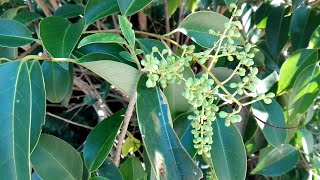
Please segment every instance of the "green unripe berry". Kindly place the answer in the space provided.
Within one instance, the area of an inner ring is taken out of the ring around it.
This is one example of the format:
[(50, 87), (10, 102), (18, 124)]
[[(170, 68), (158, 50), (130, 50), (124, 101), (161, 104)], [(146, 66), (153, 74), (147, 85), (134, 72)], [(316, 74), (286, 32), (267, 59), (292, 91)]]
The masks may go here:
[(159, 78), (158, 74), (152, 74), (151, 78), (154, 82), (155, 81), (159, 80)]
[(230, 116), (232, 117), (228, 118), (229, 121), (233, 123), (237, 123), (238, 121), (237, 117), (235, 116)]
[(172, 74), (168, 74), (170, 73), (166, 74), (166, 78), (167, 80), (171, 80), (172, 78)]
[(265, 104), (271, 104), (272, 103), (272, 99), (268, 98), (266, 98), (263, 100)]
[(228, 37), (227, 41), (228, 41), (229, 44), (234, 44), (234, 40), (233, 39)]
[(269, 98), (274, 98), (275, 96), (276, 95), (272, 92), (269, 93), (265, 96)]
[(231, 123), (229, 122), (231, 121), (227, 120), (225, 122), (225, 126), (229, 127)]
[(209, 34), (215, 34), (215, 33), (213, 29), (209, 29)]
[(253, 53), (249, 53), (248, 52), (247, 57), (252, 59), (253, 57), (254, 59), (255, 54)]
[(266, 95), (265, 97), (265, 94), (259, 94), (257, 97), (257, 99), (265, 99)]
[(245, 83), (249, 82), (250, 78), (249, 80), (249, 77), (245, 76), (246, 77), (243, 77), (242, 81)]
[(159, 51), (157, 47), (155, 46), (153, 46), (152, 49), (153, 52), (158, 52)]
[(153, 81), (149, 78), (146, 82), (146, 86), (149, 88), (154, 87), (153, 85)]
[(185, 44), (184, 44), (180, 47), (183, 49), (187, 49), (189, 47)]
[(235, 33), (233, 29), (229, 29), (228, 31), (228, 35), (232, 37), (232, 35), (233, 37)]
[(219, 117), (222, 118), (226, 118), (228, 115), (229, 114), (224, 111), (220, 111), (219, 113)]
[(252, 73), (251, 71), (252, 75), (257, 75), (258, 73), (258, 68), (254, 67), (253, 69), (252, 67)]
[(235, 59), (231, 56), (227, 56), (228, 61), (233, 61)]
[(231, 11), (232, 10), (237, 8), (237, 7), (235, 3), (231, 3), (230, 6)]
[(236, 88), (238, 86), (237, 83), (230, 83), (229, 87), (230, 85), (230, 88)]
[(238, 17), (242, 15), (243, 11), (239, 9), (239, 10), (236, 11), (234, 16)]
[(224, 26), (227, 30), (228, 29), (231, 27), (230, 23), (226, 22), (225, 24), (224, 22)]
[(206, 81), (206, 85), (207, 84), (211, 86), (214, 84), (214, 80), (212, 79), (207, 79)]
[(204, 64), (206, 62), (206, 58), (202, 58), (198, 60), (199, 64)]
[(241, 89), (237, 89), (237, 93), (240, 95), (243, 95), (243, 90)]
[(186, 87), (190, 87), (192, 85), (193, 81), (193, 80), (190, 76), (185, 82)]
[(245, 64), (248, 66), (250, 66), (254, 65), (254, 61), (250, 59), (251, 60), (247, 60), (249, 61)]
[(244, 86), (245, 85), (241, 82), (240, 82), (237, 84), (238, 88), (243, 88)]
[(250, 46), (252, 45), (248, 43), (247, 45), (246, 43), (245, 50), (247, 52), (249, 52), (252, 46)]

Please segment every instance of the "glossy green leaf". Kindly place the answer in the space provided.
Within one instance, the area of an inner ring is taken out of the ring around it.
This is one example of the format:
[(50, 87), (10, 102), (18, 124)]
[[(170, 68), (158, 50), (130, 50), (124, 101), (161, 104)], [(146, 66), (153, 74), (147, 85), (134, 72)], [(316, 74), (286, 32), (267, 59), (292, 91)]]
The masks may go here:
[(127, 51), (123, 51), (119, 53), (119, 55), (128, 61), (133, 62), (135, 62), (134, 55), (131, 54)]
[(286, 9), (284, 6), (279, 6), (277, 7), (272, 9), (268, 17), (267, 23), (266, 26), (266, 39), (269, 49), (271, 53), (274, 58), (277, 58), (279, 54), (282, 50), (286, 43), (289, 37), (290, 18), (292, 17), (288, 16), (287, 16), (289, 8)]
[(132, 49), (134, 49), (135, 43), (135, 34), (133, 28), (132, 30), (132, 25), (126, 17), (122, 16), (118, 16), (119, 20), (119, 24), (122, 32), (124, 36), (128, 42)]
[(82, 160), (78, 152), (70, 145), (64, 141), (52, 135), (42, 134), (40, 137), (39, 141), (31, 156), (31, 161), (34, 169), (37, 173), (42, 179), (51, 180), (77, 180), (81, 179), (82, 175), (83, 165)]
[(299, 136), (297, 137), (301, 138), (301, 142), (302, 148), (304, 152), (304, 153), (309, 154), (313, 152), (314, 148), (314, 139), (312, 134), (309, 130), (305, 129), (302, 129), (298, 131)]
[(192, 133), (191, 134), (192, 128), (191, 123), (193, 122), (186, 117), (191, 114), (190, 112), (186, 112), (176, 117), (174, 121), (173, 122), (173, 127), (177, 135), (180, 140), (182, 145), (184, 148), (192, 158), (195, 158), (197, 151), (198, 150), (194, 148), (194, 144), (193, 141), (194, 137)]
[(28, 71), (27, 63), (20, 61), (14, 61), (0, 65), (0, 117), (1, 126), (0, 127), (0, 150), (1, 154), (0, 159), (0, 173), (2, 179), (11, 179), (14, 177), (17, 179), (30, 179), (31, 176), (30, 171), (30, 141), (31, 115), (31, 100), (30, 79)]
[(259, 126), (268, 142), (273, 146), (277, 148), (280, 148), (282, 144), (284, 144), (286, 140), (287, 134), (286, 130), (281, 129), (273, 127), (266, 125), (267, 124), (274, 126), (285, 128), (286, 126), (285, 120), (282, 108), (278, 103), (278, 102), (273, 99), (271, 104), (266, 104), (262, 101), (259, 101), (252, 104), (252, 111), (255, 118), (260, 120), (266, 123), (264, 123), (257, 121)]
[(285, 61), (280, 70), (280, 78), (278, 83), (278, 87), (277, 94), (281, 94), (292, 89), (293, 86), (299, 74), (308, 66), (316, 63), (318, 59), (318, 57), (317, 50), (311, 49), (302, 49), (295, 52)]
[(43, 61), (42, 65), (43, 77), (44, 77), (46, 92), (46, 96), (49, 101), (54, 103), (58, 103), (61, 102), (68, 92), (69, 84), (73, 83), (73, 76), (69, 75), (71, 74), (69, 73), (72, 69), (67, 70), (63, 68), (56, 62)]
[[(177, 83), (170, 84), (163, 90), (165, 91), (163, 91), (167, 99), (172, 117), (173, 118), (174, 118), (180, 114), (183, 113), (187, 112), (190, 108), (190, 104), (189, 104), (187, 99), (186, 98), (182, 96), (182, 92), (183, 92), (185, 88), (185, 84), (183, 82), (179, 84), (176, 82)], [(190, 67), (186, 67), (183, 73), (183, 77), (186, 79), (190, 77), (193, 77), (194, 79), (194, 74), (191, 68)]]
[(320, 24), (314, 31), (312, 35), (311, 36), (309, 43), (309, 47), (311, 48), (315, 48), (319, 49), (320, 47)]
[(30, 139), (30, 151), (32, 152), (36, 145), (39, 139), (41, 133), (42, 125), (43, 125), (45, 121), (46, 103), (46, 95), (44, 81), (43, 75), (39, 61), (33, 61), (28, 63), (31, 82), (32, 105), (31, 110), (31, 116), (32, 122), (31, 120)]
[(257, 86), (257, 93), (259, 94), (263, 93), (267, 93), (278, 81), (279, 77), (278, 73), (275, 71), (274, 71), (268, 75), (268, 76), (261, 80), (259, 82)]
[(12, 20), (16, 15), (19, 9), (20, 8), (11, 8), (7, 10), (3, 12), (3, 13), (0, 17), (0, 18), (4, 19), (8, 19)]
[(179, 6), (181, 0), (169, 0), (167, 5), (168, 11), (168, 13), (170, 16), (173, 15)]
[(23, 24), (27, 24), (39, 19), (43, 19), (41, 18), (43, 17), (38, 14), (33, 12), (24, 11), (19, 13), (14, 17), (14, 21), (15, 20)]
[(253, 174), (257, 174), (269, 176), (279, 176), (287, 172), (296, 166), (296, 165), (298, 161), (298, 151), (292, 146), (288, 144), (287, 144), (282, 146), (282, 147), (278, 149), (274, 149), (271, 151), (263, 158), (262, 159), (251, 173)]
[(301, 0), (293, 0), (291, 1), (292, 3), (291, 11), (294, 11), (305, 1)]
[(56, 17), (52, 16), (54, 17), (48, 17), (44, 19), (40, 22), (40, 34), (43, 44), (43, 45), (48, 52), (52, 57), (59, 58), (69, 58), (80, 37), (84, 27), (84, 23), (83, 20), (78, 21), (77, 23), (73, 24), (67, 20), (61, 17)]
[[(137, 41), (144, 52), (146, 54), (151, 54), (152, 52), (152, 47), (155, 46), (157, 47), (159, 51), (162, 51), (163, 49), (167, 49), (163, 42), (159, 41), (159, 40), (144, 38), (141, 38), (137, 39)], [(153, 55), (159, 59), (161, 59), (160, 55), (156, 54)]]
[(136, 107), (139, 126), (142, 136), (144, 142), (144, 146), (150, 160), (152, 170), (156, 177), (156, 178), (169, 179), (198, 179), (202, 177), (202, 172), (192, 160), (181, 144), (171, 125), (171, 121), (170, 112), (165, 97), (158, 87), (154, 88), (147, 88), (145, 84), (148, 77), (142, 75), (138, 83), (137, 90), (138, 95)]
[(118, 0), (89, 0), (89, 1), (85, 8), (85, 12), (84, 14), (86, 26), (88, 26), (97, 20), (98, 20), (104, 17), (115, 13), (120, 11), (117, 1)]
[(73, 82), (69, 83), (69, 84), (68, 88), (64, 97), (62, 101), (61, 100), (61, 104), (65, 107), (68, 107), (68, 105), (73, 93), (73, 87), (74, 71), (73, 64), (69, 64), (68, 69), (69, 73), (69, 77), (71, 77), (71, 81)]
[(120, 128), (122, 123), (123, 117), (125, 113), (125, 109), (121, 109), (123, 110), (119, 111), (101, 122), (90, 132), (85, 142), (83, 150), (84, 161), (89, 171), (92, 172), (99, 168), (105, 160), (107, 157), (112, 147), (118, 131)]
[(106, 159), (102, 165), (95, 171), (99, 177), (100, 176), (105, 177), (112, 180), (122, 180), (123, 178), (118, 168), (114, 165), (112, 161), (108, 159)]
[(68, 4), (64, 5), (59, 8), (55, 11), (54, 16), (59, 16), (65, 18), (70, 18), (77, 17), (82, 14), (84, 14), (84, 8), (82, 6), (74, 4)]
[(94, 176), (96, 177), (91, 177), (90, 180), (112, 180), (101, 176)]
[(137, 157), (133, 156), (129, 158), (121, 165), (120, 170), (120, 171), (122, 175), (124, 180), (143, 180), (145, 177), (145, 172), (143, 167), (140, 161)]
[(129, 16), (133, 14), (134, 14), (142, 9), (150, 3), (153, 1), (151, 0), (117, 0), (121, 11), (121, 14), (124, 16)]
[(34, 40), (31, 35), (31, 33), (24, 25), (19, 22), (14, 20), (0, 19), (0, 46), (7, 47), (16, 47), (23, 46), (27, 44), (29, 44), (34, 41)]
[(226, 179), (233, 180), (231, 179), (238, 180), (245, 179), (247, 166), (246, 155), (245, 149), (241, 135), (237, 129), (232, 123), (229, 127), (225, 126), (224, 119), (219, 118), (212, 123), (213, 131), (212, 140), (213, 138), (213, 144), (211, 144), (211, 160), (213, 164), (215, 172), (219, 180), (220, 179)]
[[(18, 48), (12, 48), (4, 47), (0, 47), (0, 57), (10, 59), (15, 59), (18, 55)], [(1, 65), (1, 61), (0, 59), (0, 63)]]
[(319, 24), (320, 15), (319, 10), (311, 9), (311, 7), (309, 6), (301, 6), (293, 13), (290, 26), (290, 30), (291, 42), (293, 50), (296, 50), (302, 48), (306, 48), (308, 45), (309, 40), (313, 32), (317, 27)]
[(96, 34), (92, 34), (94, 35), (87, 36), (80, 41), (78, 45), (78, 48), (80, 48), (86, 45), (96, 43), (112, 43), (127, 44), (127, 43), (119, 34), (111, 33), (98, 33)]
[[(212, 48), (214, 44), (219, 38), (220, 37), (216, 36), (209, 34), (209, 30), (212, 29), (217, 32), (219, 32), (217, 31), (223, 32), (225, 28), (224, 28), (223, 24), (229, 21), (230, 20), (226, 17), (220, 14), (215, 12), (205, 11), (200, 11), (191, 14), (184, 19), (179, 26), (175, 31), (178, 31), (192, 38), (193, 42), (194, 41), (201, 46), (208, 48)], [(236, 44), (242, 43), (243, 39), (242, 38), (238, 38), (237, 40), (236, 38)]]
[(289, 101), (289, 106), (288, 111), (289, 115), (289, 119), (293, 119), (302, 114), (306, 112), (308, 109), (313, 103), (317, 97), (320, 91), (319, 85), (320, 83), (320, 70), (319, 65), (310, 65), (304, 69), (297, 78), (294, 85), (293, 90), (290, 96)]
[(77, 61), (81, 63), (82, 62), (91, 62), (105, 60), (110, 60), (120, 62), (120, 60), (116, 57), (112, 55), (103, 53), (91, 53), (86, 55), (85, 55), (81, 57), (81, 58)]
[(103, 78), (116, 87), (126, 95), (131, 96), (134, 91), (136, 87), (136, 82), (138, 78), (139, 73), (138, 70), (126, 64), (118, 62), (107, 60), (101, 60), (99, 61), (92, 61), (88, 62), (80, 61), (78, 64), (90, 70)]

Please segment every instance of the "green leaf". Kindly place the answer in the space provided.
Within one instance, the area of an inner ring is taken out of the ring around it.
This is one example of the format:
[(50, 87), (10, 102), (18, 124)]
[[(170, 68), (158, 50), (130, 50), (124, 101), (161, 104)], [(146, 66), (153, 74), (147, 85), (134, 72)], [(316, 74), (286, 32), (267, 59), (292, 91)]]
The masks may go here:
[(309, 47), (311, 48), (315, 48), (319, 49), (320, 47), (320, 24), (314, 31), (312, 35), (311, 36), (309, 43)]
[[(217, 32), (219, 31), (222, 33), (225, 29), (223, 24), (229, 21), (230, 20), (226, 17), (218, 13), (209, 11), (200, 11), (191, 14), (186, 17), (181, 23), (178, 28), (173, 31), (178, 31), (192, 38), (193, 42), (194, 41), (201, 46), (208, 48), (212, 48), (215, 42), (219, 40), (219, 37), (211, 34), (209, 34), (209, 30), (212, 29)], [(236, 39), (236, 44), (242, 43), (243, 41), (242, 37)], [(216, 21), (212, 21), (213, 18)], [(238, 32), (237, 29), (236, 32)]]
[(288, 106), (289, 119), (293, 120), (294, 119), (299, 115), (304, 114), (313, 103), (317, 97), (320, 91), (319, 87), (320, 81), (320, 70), (319, 65), (310, 65), (304, 69), (297, 78), (294, 85), (293, 90), (289, 98), (289, 108)]
[(231, 3), (236, 4), (238, 0), (223, 0), (230, 10), (230, 4), (233, 4)]
[(117, 1), (118, 0), (89, 0), (89, 1), (85, 8), (85, 14), (84, 12), (85, 22), (86, 26), (88, 26), (97, 20), (98, 20), (106, 16), (116, 13), (120, 11)]
[(120, 170), (120, 171), (122, 175), (124, 180), (143, 180), (145, 176), (145, 172), (143, 167), (140, 161), (137, 157), (133, 156), (129, 158), (121, 165)]
[(191, 134), (192, 129), (193, 129), (191, 125), (192, 121), (187, 118), (188, 114), (189, 115), (193, 113), (187, 112), (176, 117), (174, 121), (173, 122), (173, 127), (176, 133), (178, 138), (180, 139), (181, 143), (184, 148), (192, 158), (195, 158), (197, 151), (198, 150), (194, 148), (194, 144), (193, 141), (194, 137), (192, 133)]
[(106, 159), (102, 165), (101, 165), (99, 169), (96, 170), (96, 172), (98, 176), (102, 176), (112, 180), (122, 180), (123, 178), (120, 172), (116, 166), (115, 166), (111, 160), (107, 159)]
[(116, 113), (99, 123), (89, 134), (85, 142), (83, 150), (84, 160), (86, 166), (91, 173), (100, 167), (107, 157), (112, 147), (117, 134), (121, 126), (123, 118), (123, 116), (125, 113), (125, 109), (122, 109)]
[(119, 20), (119, 24), (122, 32), (124, 36), (128, 42), (132, 49), (134, 49), (135, 43), (135, 34), (133, 28), (132, 30), (132, 25), (128, 20), (126, 17), (122, 16), (118, 16)]
[(128, 137), (125, 139), (125, 143), (123, 143), (122, 150), (121, 152), (124, 157), (128, 156), (129, 153), (138, 151), (141, 145), (142, 144), (140, 140), (135, 138), (131, 133), (128, 133)]
[(31, 116), (32, 122), (31, 120), (30, 139), (30, 151), (32, 152), (36, 145), (39, 139), (41, 133), (42, 125), (43, 125), (45, 121), (46, 103), (46, 95), (44, 81), (43, 75), (39, 61), (35, 60), (28, 63), (29, 71), (31, 82), (32, 106), (31, 104)]
[(269, 176), (279, 176), (287, 172), (296, 166), (296, 165), (298, 161), (298, 151), (292, 146), (288, 144), (286, 144), (279, 149), (275, 149), (270, 152), (262, 159), (251, 173), (252, 174), (257, 174)]
[(317, 27), (319, 24), (320, 15), (319, 10), (313, 9), (312, 10), (310, 6), (304, 6), (300, 7), (293, 13), (290, 26), (290, 30), (291, 42), (293, 50), (296, 50), (302, 48), (306, 48), (308, 45), (309, 40), (313, 32)]
[(90, 178), (90, 180), (110, 180), (107, 178), (99, 176), (95, 176), (95, 177)]
[(77, 23), (73, 24), (67, 20), (61, 17), (47, 17), (40, 22), (40, 34), (43, 44), (43, 45), (50, 55), (55, 58), (69, 58), (80, 37), (84, 27), (84, 23), (83, 20), (78, 21)]
[(271, 53), (274, 58), (277, 58), (279, 54), (282, 50), (286, 43), (289, 37), (290, 18), (292, 17), (288, 16), (287, 16), (289, 8), (285, 8), (284, 6), (279, 6), (277, 7), (272, 9), (268, 17), (267, 23), (266, 26), (266, 38), (267, 44)]
[(306, 129), (302, 129), (298, 131), (299, 136), (298, 136), (301, 140), (302, 146), (304, 153), (309, 154), (313, 152), (314, 148), (314, 139), (312, 133)]
[[(282, 108), (278, 103), (278, 102), (273, 99), (271, 104), (266, 104), (262, 101), (259, 101), (252, 104), (252, 111), (255, 118), (260, 120), (266, 123), (274, 126), (281, 127), (285, 128), (286, 126), (285, 120)], [(277, 148), (280, 148), (282, 144), (284, 144), (286, 140), (287, 135), (286, 130), (280, 129), (273, 127), (267, 125), (259, 121), (257, 121), (259, 126), (268, 142), (273, 146)]]
[(81, 57), (81, 58), (77, 61), (81, 63), (82, 62), (92, 62), (104, 60), (110, 60), (118, 62), (120, 62), (120, 60), (116, 57), (112, 55), (103, 53), (92, 53), (85, 55)]
[(124, 16), (129, 16), (134, 14), (142, 9), (150, 3), (153, 1), (151, 0), (118, 0), (119, 8), (120, 6), (121, 14)]
[(139, 73), (138, 70), (126, 64), (118, 62), (107, 60), (102, 60), (98, 61), (94, 61), (86, 62), (82, 61), (78, 63), (80, 65), (90, 70), (103, 78), (116, 87), (126, 95), (131, 96), (134, 91), (136, 87), (136, 82), (138, 78)]
[(145, 85), (147, 78), (144, 74), (138, 82), (137, 89), (138, 94), (136, 107), (139, 126), (142, 136), (147, 154), (150, 159), (152, 170), (157, 178), (168, 179), (198, 179), (202, 177), (202, 172), (192, 160), (181, 144), (171, 125), (171, 119), (169, 109), (165, 97), (158, 87), (154, 88), (147, 88)]
[(180, 0), (169, 0), (167, 5), (168, 11), (169, 16), (173, 15), (179, 6), (180, 2)]
[[(0, 57), (10, 59), (15, 59), (18, 55), (18, 48), (13, 48), (1, 47), (0, 45)], [(0, 59), (0, 63), (1, 65), (1, 61)]]
[(218, 119), (212, 122), (213, 132), (212, 140), (213, 138), (213, 144), (211, 144), (211, 158), (214, 168), (216, 174), (218, 179), (227, 179), (231, 180), (233, 179), (238, 180), (245, 179), (246, 175), (247, 164), (245, 148), (243, 142), (241, 135), (237, 128), (232, 124), (228, 127), (224, 125), (224, 120), (218, 117)]
[[(160, 52), (162, 52), (163, 49), (167, 49), (163, 42), (159, 41), (159, 40), (144, 38), (141, 38), (137, 39), (137, 40), (140, 46), (146, 55), (147, 54), (151, 54), (152, 52), (152, 47), (155, 46), (157, 47)], [(157, 54), (153, 54), (159, 59), (161, 59), (160, 55), (156, 53)]]
[(31, 179), (30, 170), (30, 140), (31, 114), (31, 100), (30, 79), (27, 64), (22, 61), (13, 61), (0, 65), (0, 117), (1, 126), (0, 127), (0, 149), (1, 153), (0, 160), (0, 173), (2, 179), (11, 179), (14, 177), (17, 179)]
[(73, 79), (74, 75), (72, 74), (74, 74), (73, 65), (69, 64), (70, 65), (66, 67), (68, 67), (69, 75), (69, 77), (73, 78), (71, 79), (72, 83), (69, 83), (69, 85), (65, 95), (62, 101), (61, 100), (61, 104), (65, 107), (68, 108), (68, 105), (73, 93)]
[(42, 134), (40, 137), (39, 141), (31, 156), (31, 161), (34, 169), (41, 178), (41, 179), (52, 180), (58, 180), (56, 179), (65, 180), (77, 180), (81, 179), (82, 175), (83, 165), (82, 160), (79, 154), (71, 145), (60, 139), (52, 135)]
[[(187, 112), (190, 108), (190, 104), (189, 104), (187, 99), (186, 98), (182, 96), (182, 92), (183, 92), (185, 88), (185, 84), (183, 83), (178, 84), (177, 82), (167, 86), (163, 91), (167, 99), (172, 117), (173, 118), (174, 118), (180, 114)], [(195, 75), (190, 67), (187, 67), (183, 72), (183, 77), (186, 79), (190, 77), (194, 78)]]
[(7, 10), (4, 12), (3, 13), (0, 17), (1, 18), (6, 19), (10, 19), (11, 20), (15, 17), (17, 13), (20, 8), (19, 7), (17, 8), (11, 8)]
[(279, 76), (277, 72), (275, 71), (274, 71), (268, 75), (268, 76), (261, 80), (259, 82), (257, 86), (257, 93), (259, 94), (266, 93), (278, 82)]
[(84, 14), (84, 8), (82, 6), (74, 4), (68, 4), (64, 5), (59, 8), (55, 11), (54, 16), (59, 16), (65, 18), (70, 18), (77, 17), (82, 14)]
[(24, 11), (19, 13), (14, 17), (14, 21), (15, 20), (23, 24), (27, 24), (39, 19), (43, 19), (41, 18), (43, 17), (38, 14), (33, 12)]
[(78, 48), (80, 48), (86, 45), (96, 43), (112, 43), (127, 44), (127, 43), (119, 34), (113, 33), (98, 33), (96, 34), (92, 34), (94, 35), (87, 36), (80, 41), (78, 45)]
[(57, 103), (61, 102), (66, 95), (68, 91), (70, 84), (73, 84), (73, 77), (69, 72), (73, 70), (71, 69), (67, 70), (63, 68), (56, 62), (43, 61), (42, 65), (43, 77), (44, 77), (46, 92), (46, 96), (49, 101), (53, 103)]
[(9, 47), (17, 47), (24, 46), (24, 45), (32, 43), (34, 40), (31, 35), (31, 32), (24, 25), (17, 21), (13, 20), (0, 19), (0, 46)]
[(311, 49), (300, 49), (302, 50), (295, 51), (283, 64), (280, 70), (280, 78), (278, 83), (278, 87), (277, 94), (280, 95), (285, 92), (289, 91), (293, 86), (299, 74), (308, 66), (316, 63), (318, 58), (317, 50)]
[(131, 54), (127, 51), (123, 51), (119, 53), (119, 55), (128, 61), (133, 62), (135, 62), (135, 60), (133, 56), (135, 56)]

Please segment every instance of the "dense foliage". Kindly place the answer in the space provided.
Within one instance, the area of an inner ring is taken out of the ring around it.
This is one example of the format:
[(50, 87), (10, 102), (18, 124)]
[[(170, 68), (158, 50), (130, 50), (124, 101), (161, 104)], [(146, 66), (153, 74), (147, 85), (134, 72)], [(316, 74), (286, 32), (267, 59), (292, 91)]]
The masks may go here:
[(260, 179), (320, 179), (320, 124), (319, 99), (320, 69), (319, 64), (320, 34), (320, 1), (287, 1), (182, 0), (0, 0), (0, 90), (0, 179), (88, 180), (119, 179), (219, 179), (223, 180)]

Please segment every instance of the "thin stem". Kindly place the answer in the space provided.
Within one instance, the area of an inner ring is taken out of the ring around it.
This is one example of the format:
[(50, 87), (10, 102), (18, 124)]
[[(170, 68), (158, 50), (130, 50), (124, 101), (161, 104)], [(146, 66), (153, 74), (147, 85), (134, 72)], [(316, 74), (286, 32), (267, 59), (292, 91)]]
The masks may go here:
[(224, 84), (231, 80), (238, 70), (240, 67), (241, 65), (240, 62), (232, 73), (226, 80), (221, 83)]
[(56, 115), (49, 112), (46, 112), (46, 115), (50, 116), (55, 118), (66, 122), (74, 125), (88, 129), (92, 129), (94, 128), (86, 125), (80, 124), (70, 120)]

